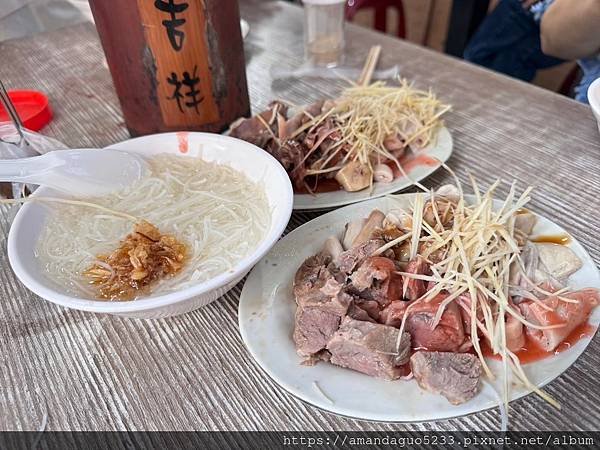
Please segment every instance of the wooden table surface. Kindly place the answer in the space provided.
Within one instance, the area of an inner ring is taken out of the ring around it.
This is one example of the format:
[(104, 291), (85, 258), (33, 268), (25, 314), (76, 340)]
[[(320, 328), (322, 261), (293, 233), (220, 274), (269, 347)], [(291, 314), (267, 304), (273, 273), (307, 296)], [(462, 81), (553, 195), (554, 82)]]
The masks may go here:
[[(237, 323), (237, 307), (242, 283), (207, 307), (183, 316), (153, 321), (131, 320), (64, 309), (39, 299), (24, 288), (11, 272), (5, 251), (10, 212), (2, 206), (0, 222), (0, 430), (37, 430), (47, 412), (47, 430), (485, 430), (499, 428), (499, 413), (494, 410), (448, 421), (410, 424), (373, 423), (335, 416), (299, 401), (271, 381), (254, 362), (241, 341)], [(380, 67), (398, 65), (403, 76), (415, 81), (417, 87), (432, 87), (444, 101), (455, 105), (446, 122), (454, 137), (454, 152), (448, 163), (464, 182), (471, 171), (484, 186), (499, 178), (537, 187), (530, 207), (563, 225), (586, 247), (597, 264), (600, 260), (600, 231), (598, 212), (600, 193), (600, 137), (589, 107), (547, 91), (377, 33), (350, 25), (347, 29), (348, 65), (360, 66), (371, 44), (379, 43), (384, 47)], [(56, 118), (43, 132), (72, 147), (103, 146), (128, 138), (118, 103), (94, 27), (88, 23), (52, 33), (0, 44), (0, 77), (9, 88), (36, 88), (49, 94)], [(302, 105), (322, 96), (334, 96), (344, 84), (343, 80), (283, 78), (273, 79), (273, 69), (287, 70), (300, 65), (302, 58), (302, 10), (286, 3), (241, 1), (242, 16), (250, 23), (250, 33), (245, 44), (250, 97), (255, 112), (277, 96)], [(600, 359), (600, 339), (596, 337), (582, 357), (564, 374), (548, 386), (548, 392), (562, 403), (562, 410), (554, 409), (532, 394), (511, 404), (511, 428), (515, 430), (599, 429), (600, 421), (600, 391), (597, 376)], [(424, 181), (430, 187), (451, 180), (442, 170)], [(289, 230), (310, 219), (316, 214), (293, 214)]]

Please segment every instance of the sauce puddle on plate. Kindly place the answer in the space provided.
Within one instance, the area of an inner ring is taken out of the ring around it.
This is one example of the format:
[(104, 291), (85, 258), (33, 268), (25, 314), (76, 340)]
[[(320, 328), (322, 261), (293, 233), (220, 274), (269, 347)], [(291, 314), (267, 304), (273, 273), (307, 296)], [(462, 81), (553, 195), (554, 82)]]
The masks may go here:
[[(525, 336), (525, 346), (515, 353), (521, 364), (526, 364), (536, 362), (561, 353), (569, 349), (582, 339), (588, 337), (593, 337), (598, 327), (585, 322), (574, 329), (558, 346), (555, 350), (549, 352), (544, 350), (532, 340)], [(501, 360), (501, 356), (497, 354), (493, 354), (491, 349), (485, 340), (481, 340), (481, 345), (482, 353), (484, 357), (497, 360)]]
[(555, 235), (542, 235), (530, 238), (530, 241), (537, 243), (552, 243), (562, 245), (568, 245), (572, 240), (571, 236), (567, 234), (557, 234)]

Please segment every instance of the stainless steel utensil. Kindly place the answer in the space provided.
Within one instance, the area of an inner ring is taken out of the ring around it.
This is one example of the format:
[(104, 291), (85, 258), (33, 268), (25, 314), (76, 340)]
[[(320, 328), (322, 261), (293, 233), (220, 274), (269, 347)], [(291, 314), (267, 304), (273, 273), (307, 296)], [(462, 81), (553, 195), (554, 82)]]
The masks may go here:
[(19, 136), (19, 141), (15, 143), (6, 141), (0, 135), (0, 139), (4, 142), (14, 144), (20, 147), (26, 147), (31, 148), (31, 145), (28, 141), (23, 131), (23, 125), (14, 105), (11, 100), (5, 87), (3, 82), (0, 79), (0, 100), (2, 103), (12, 121)]

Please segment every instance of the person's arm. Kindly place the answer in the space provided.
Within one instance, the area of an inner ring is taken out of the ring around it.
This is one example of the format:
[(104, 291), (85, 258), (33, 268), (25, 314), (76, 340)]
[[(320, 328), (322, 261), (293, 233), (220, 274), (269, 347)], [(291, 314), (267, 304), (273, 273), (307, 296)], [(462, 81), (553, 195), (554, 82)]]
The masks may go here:
[(548, 55), (564, 59), (573, 60), (593, 55), (600, 50), (600, 0), (555, 0), (544, 13), (541, 20), (541, 39), (542, 51)]

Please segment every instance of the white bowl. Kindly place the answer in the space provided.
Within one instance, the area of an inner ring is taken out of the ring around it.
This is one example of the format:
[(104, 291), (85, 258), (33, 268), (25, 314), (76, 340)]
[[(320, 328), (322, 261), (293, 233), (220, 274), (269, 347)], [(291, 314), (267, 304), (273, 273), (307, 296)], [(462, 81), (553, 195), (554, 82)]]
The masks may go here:
[[(293, 203), (293, 191), (288, 175), (280, 164), (266, 152), (247, 142), (218, 134), (184, 132), (151, 135), (125, 141), (110, 147), (150, 156), (162, 153), (183, 154), (227, 165), (243, 173), (254, 181), (263, 181), (266, 188), (266, 194), (271, 211), (271, 223), (268, 232), (255, 250), (235, 266), (233, 270), (196, 285), (174, 292), (131, 301), (97, 301), (74, 297), (47, 278), (34, 254), (39, 236), (52, 209), (51, 205), (32, 202), (24, 205), (17, 214), (10, 230), (8, 240), (8, 254), (10, 263), (16, 275), (27, 288), (44, 299), (62, 306), (87, 311), (139, 318), (158, 318), (182, 314), (204, 306), (221, 296), (241, 280), (248, 272), (270, 249), (283, 233), (291, 215)], [(36, 196), (65, 196), (55, 191), (43, 187), (34, 192)]]
[(587, 91), (588, 101), (592, 109), (594, 115), (598, 123), (598, 128), (600, 132), (600, 78), (599, 78), (592, 82)]

